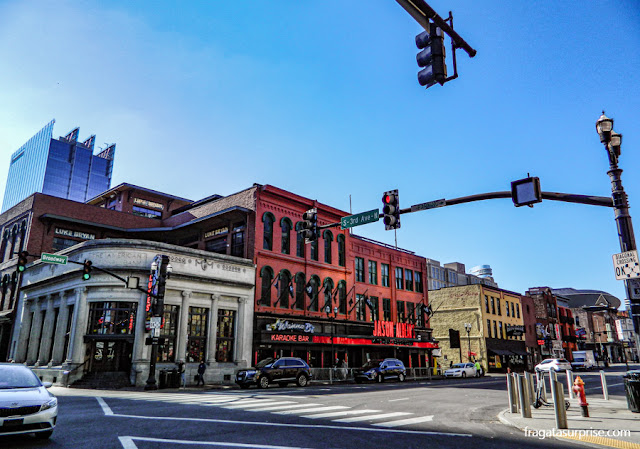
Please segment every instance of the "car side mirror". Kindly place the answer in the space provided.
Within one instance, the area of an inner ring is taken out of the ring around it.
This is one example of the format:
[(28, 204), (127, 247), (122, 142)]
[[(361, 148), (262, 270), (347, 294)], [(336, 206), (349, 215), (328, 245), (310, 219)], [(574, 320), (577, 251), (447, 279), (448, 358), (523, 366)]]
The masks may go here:
[(45, 388), (49, 388), (53, 386), (52, 382), (42, 382), (42, 384)]

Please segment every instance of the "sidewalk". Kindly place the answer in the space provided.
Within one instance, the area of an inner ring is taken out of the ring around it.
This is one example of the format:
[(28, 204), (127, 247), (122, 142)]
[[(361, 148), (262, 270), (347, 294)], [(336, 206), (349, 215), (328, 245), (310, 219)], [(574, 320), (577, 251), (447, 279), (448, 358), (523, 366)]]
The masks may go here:
[(581, 409), (577, 399), (570, 400), (571, 406), (567, 412), (568, 429), (556, 429), (554, 408), (542, 406), (538, 409), (532, 408), (532, 418), (523, 418), (519, 413), (511, 413), (508, 408), (497, 415), (502, 423), (524, 430), (525, 437), (541, 439), (553, 437), (569, 440), (579, 441), (609, 447), (635, 449), (640, 449), (640, 413), (634, 413), (629, 410), (625, 399), (612, 399), (608, 400), (588, 398), (590, 417), (581, 417)]

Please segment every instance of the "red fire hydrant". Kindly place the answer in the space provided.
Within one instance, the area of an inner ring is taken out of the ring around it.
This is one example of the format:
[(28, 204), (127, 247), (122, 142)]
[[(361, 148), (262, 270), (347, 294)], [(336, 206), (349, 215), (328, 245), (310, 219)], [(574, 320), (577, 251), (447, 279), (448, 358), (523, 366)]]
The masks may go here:
[(577, 376), (574, 382), (574, 386), (572, 388), (573, 392), (578, 396), (579, 402), (581, 409), (581, 413), (583, 417), (589, 417), (588, 405), (584, 388), (584, 383), (580, 377), (581, 376)]

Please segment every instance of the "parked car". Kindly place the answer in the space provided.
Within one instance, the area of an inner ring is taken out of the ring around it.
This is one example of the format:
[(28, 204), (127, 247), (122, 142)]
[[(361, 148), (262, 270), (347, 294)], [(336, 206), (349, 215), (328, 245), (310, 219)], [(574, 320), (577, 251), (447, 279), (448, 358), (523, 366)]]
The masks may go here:
[(479, 377), (479, 373), (473, 363), (458, 363), (460, 364), (455, 364), (444, 372), (444, 377)]
[(354, 370), (354, 378), (357, 383), (361, 383), (364, 381), (375, 381), (380, 383), (388, 379), (396, 379), (402, 383), (406, 377), (406, 369), (402, 361), (394, 358), (388, 358), (381, 360), (372, 360), (368, 362), (359, 369)]
[(47, 439), (51, 436), (56, 424), (58, 410), (56, 397), (47, 390), (52, 384), (48, 382), (42, 383), (38, 377), (28, 368), (23, 365), (10, 363), (0, 363), (0, 435), (10, 435), (34, 433), (37, 438)]
[(578, 370), (583, 369), (588, 370), (597, 367), (594, 354), (592, 350), (587, 350), (583, 351), (574, 351), (572, 354), (573, 358), (573, 362), (571, 362), (571, 365), (574, 370)]
[(304, 360), (294, 357), (285, 357), (276, 359), (270, 358), (260, 361), (255, 367), (239, 370), (236, 374), (235, 382), (242, 388), (248, 388), (252, 385), (256, 385), (261, 388), (267, 388), (272, 383), (276, 383), (281, 386), (285, 386), (290, 383), (294, 382), (301, 387), (307, 386), (312, 377), (309, 366)]
[(536, 371), (548, 371), (552, 370), (557, 372), (571, 370), (571, 364), (565, 359), (546, 359), (534, 367)]

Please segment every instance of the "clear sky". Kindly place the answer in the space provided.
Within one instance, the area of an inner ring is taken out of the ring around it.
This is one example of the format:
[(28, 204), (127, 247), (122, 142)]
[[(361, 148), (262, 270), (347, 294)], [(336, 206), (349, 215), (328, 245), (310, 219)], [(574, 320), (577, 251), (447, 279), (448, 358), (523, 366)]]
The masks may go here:
[[(118, 143), (112, 185), (127, 182), (195, 200), (214, 194), (230, 194), (257, 183), (271, 184), (347, 211), (359, 212), (381, 207), (382, 191), (399, 188), (402, 208), (427, 201), (509, 189), (511, 180), (538, 175), (544, 191), (609, 196), (608, 160), (594, 128), (602, 109), (615, 120), (614, 129), (623, 134), (621, 163), (623, 183), (640, 233), (640, 148), (640, 5), (634, 0), (572, 1), (428, 1), (442, 17), (453, 11), (455, 28), (478, 53), (475, 59), (458, 50), (459, 79), (425, 90), (417, 84), (414, 37), (422, 30), (394, 0), (354, 1), (159, 1), (147, 2), (39, 1), (0, 1), (0, 178), (5, 179), (11, 154), (54, 117), (54, 135), (60, 137), (79, 125), (81, 139), (97, 133), (97, 144)], [(530, 287), (599, 289), (624, 298), (623, 282), (615, 280), (611, 255), (620, 251), (612, 209), (547, 201), (530, 208), (515, 208), (509, 198), (441, 208), (402, 216), (397, 245), (438, 261), (491, 266), (500, 287), (523, 293)], [(355, 229), (358, 234), (393, 244), (395, 235), (380, 222)]]

